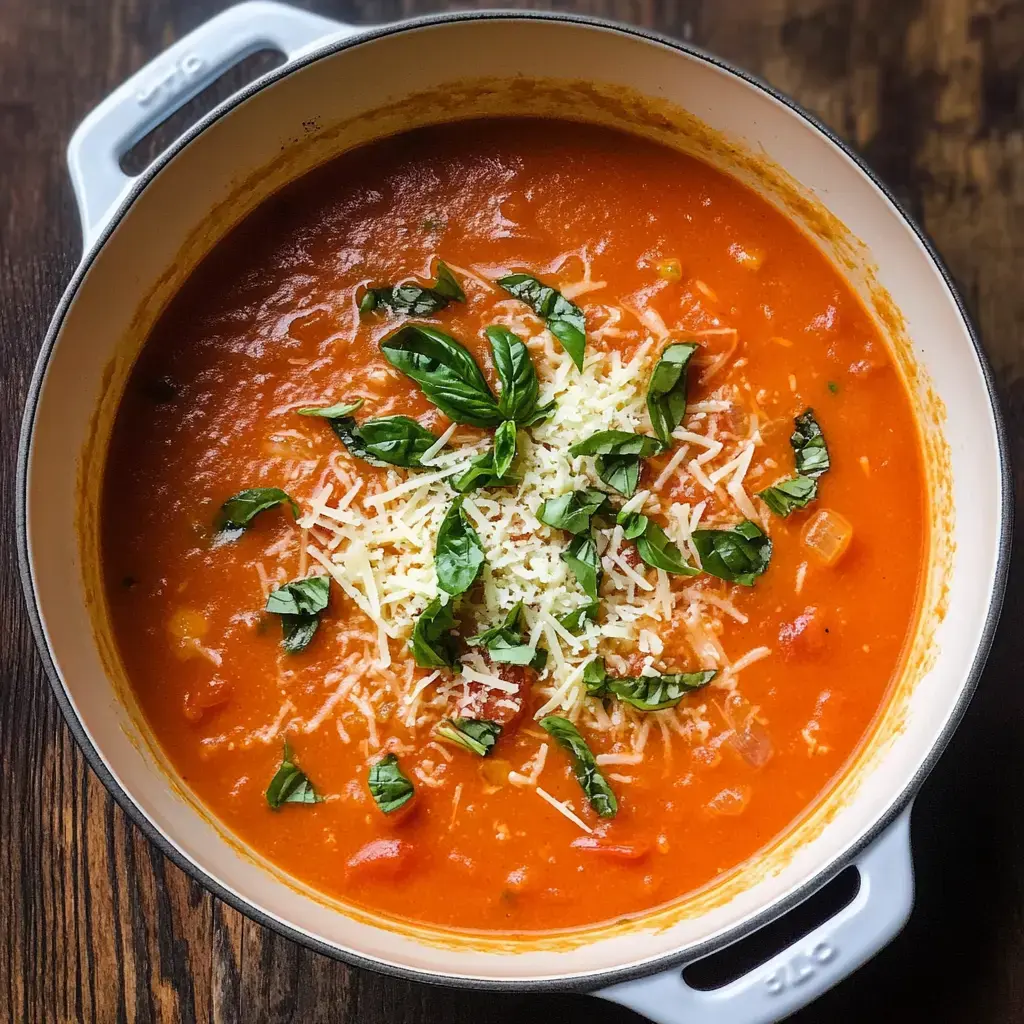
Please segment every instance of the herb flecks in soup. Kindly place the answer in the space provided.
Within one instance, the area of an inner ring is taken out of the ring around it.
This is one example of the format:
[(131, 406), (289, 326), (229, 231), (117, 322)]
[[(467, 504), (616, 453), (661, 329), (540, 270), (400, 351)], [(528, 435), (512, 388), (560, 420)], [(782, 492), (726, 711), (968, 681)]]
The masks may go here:
[[(108, 601), (126, 671), (150, 724), (182, 778), (234, 832), (282, 868), (324, 892), (387, 914), (450, 926), (516, 930), (569, 927), (611, 919), (683, 896), (754, 855), (808, 808), (849, 760), (884, 702), (914, 622), (926, 535), (923, 469), (910, 402), (884, 343), (847, 284), (793, 224), (734, 180), (675, 152), (600, 128), (508, 120), (457, 124), (393, 138), (342, 157), (266, 202), (198, 267), (154, 329), (128, 384), (110, 446), (103, 515)], [(154, 402), (153, 381), (174, 381), (173, 396)]]

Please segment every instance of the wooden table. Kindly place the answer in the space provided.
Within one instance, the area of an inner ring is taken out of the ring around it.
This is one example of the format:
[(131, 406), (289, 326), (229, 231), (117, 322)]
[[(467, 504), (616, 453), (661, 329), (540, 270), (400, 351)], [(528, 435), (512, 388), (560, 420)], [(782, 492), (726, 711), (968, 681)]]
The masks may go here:
[[(0, 558), (0, 1022), (312, 1022), (496, 1024), (543, 1016), (566, 1023), (640, 1020), (622, 1009), (580, 996), (495, 996), (430, 988), (347, 968), (283, 940), (216, 901), (155, 851), (119, 811), (84, 763), (61, 720), (32, 644), (16, 574), (14, 544), (6, 543)], [(820, 115), (860, 150), (934, 237), (974, 314), (999, 382), (1014, 453), (1024, 444), (1024, 97), (1024, 1), (1009, 0), (567, 0), (565, 7), (650, 26), (694, 42), (760, 75)], [(918, 799), (913, 821), (918, 887), (917, 907), (905, 932), (870, 964), (800, 1016), (800, 1022), (1024, 1021), (1024, 630), (1020, 626), (1024, 585), (1013, 584), (987, 673), (966, 720)], [(64, 0), (3, 0), (0, 16), (0, 500), (10, 538), (15, 443), (27, 382), (48, 319), (80, 253), (77, 218), (64, 165), (64, 150), (73, 127), (106, 93), (162, 48), (220, 8), (219, 0), (125, 0), (72, 4)], [(354, 23), (375, 23), (444, 6), (434, 0), (319, 1), (316, 9)]]

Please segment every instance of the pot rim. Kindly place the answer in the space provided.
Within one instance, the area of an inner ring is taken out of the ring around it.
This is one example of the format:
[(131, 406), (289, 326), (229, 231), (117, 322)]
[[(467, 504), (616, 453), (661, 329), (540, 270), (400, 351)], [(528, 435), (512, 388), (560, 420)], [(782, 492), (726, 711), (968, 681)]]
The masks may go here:
[[(211, 894), (259, 924), (308, 949), (354, 966), (403, 979), (455, 988), (513, 992), (586, 991), (661, 972), (698, 960), (748, 935), (793, 909), (854, 861), (907, 807), (946, 747), (972, 699), (989, 654), (1001, 612), (1008, 574), (1013, 522), (1013, 503), (1008, 445), (993, 375), (978, 335), (950, 273), (928, 235), (852, 148), (808, 110), (758, 77), (698, 47), (652, 30), (576, 13), (508, 9), (438, 13), (359, 30), (356, 34), (322, 44), (254, 81), (192, 125), (139, 176), (79, 262), (47, 329), (27, 392), (18, 447), (15, 501), (15, 525), (19, 573), (35, 644), (63, 718), (87, 762), (124, 813), (159, 851)], [(467, 21), (501, 19), (560, 22), (609, 31), (660, 44), (733, 75), (777, 101), (840, 149), (859, 169), (916, 236), (953, 299), (982, 374), (996, 434), (999, 464), (999, 546), (986, 616), (969, 673), (941, 731), (907, 785), (889, 803), (865, 834), (822, 866), (801, 887), (712, 938), (638, 964), (561, 977), (541, 979), (501, 979), (442, 974), (394, 964), (330, 944), (269, 915), (226, 888), (170, 842), (112, 776), (99, 749), (93, 745), (80, 722), (55, 665), (43, 628), (32, 576), (27, 529), (27, 475), (40, 389), (57, 339), (66, 316), (93, 261), (132, 206), (156, 176), (201, 133), (246, 100), (302, 68), (351, 47), (400, 32)]]

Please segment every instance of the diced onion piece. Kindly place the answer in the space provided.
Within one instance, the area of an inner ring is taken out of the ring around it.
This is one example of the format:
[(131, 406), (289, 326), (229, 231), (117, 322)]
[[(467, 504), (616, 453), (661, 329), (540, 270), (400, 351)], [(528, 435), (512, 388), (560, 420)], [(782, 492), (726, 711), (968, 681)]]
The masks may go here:
[(752, 794), (751, 787), (743, 785), (733, 786), (722, 790), (709, 800), (706, 806), (708, 811), (715, 816), (737, 816), (743, 813), (749, 802)]
[(728, 742), (748, 764), (756, 768), (762, 767), (771, 758), (773, 751), (772, 741), (765, 727), (754, 717), (756, 709), (739, 694), (734, 691), (726, 700), (723, 709), (724, 715), (732, 731)]
[(501, 759), (487, 758), (479, 766), (479, 772), (484, 781), (488, 786), (498, 788), (507, 784), (511, 766), (509, 761)]
[(209, 627), (207, 619), (200, 611), (181, 605), (173, 614), (168, 623), (168, 630), (174, 638), (183, 641), (200, 639), (205, 635)]
[(853, 527), (841, 514), (829, 509), (822, 509), (815, 514), (803, 529), (802, 542), (825, 565), (832, 566), (840, 559), (847, 549), (853, 536)]
[(677, 281), (681, 280), (682, 272), (680, 261), (674, 258), (659, 261), (656, 265), (656, 269), (659, 277), (669, 281)]
[(752, 270), (759, 270), (764, 261), (765, 254), (763, 249), (744, 246), (734, 242), (729, 248), (729, 253), (738, 264)]

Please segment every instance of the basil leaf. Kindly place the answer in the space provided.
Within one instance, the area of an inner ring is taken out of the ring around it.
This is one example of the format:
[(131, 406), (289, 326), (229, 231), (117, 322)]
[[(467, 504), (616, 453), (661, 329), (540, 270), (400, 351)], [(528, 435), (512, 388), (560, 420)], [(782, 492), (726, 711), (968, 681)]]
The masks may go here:
[(650, 522), (648, 516), (635, 512), (620, 512), (616, 519), (617, 524), (623, 526), (623, 537), (627, 540), (634, 540), (643, 535)]
[(606, 484), (625, 496), (630, 498), (635, 492), (639, 481), (640, 459), (661, 452), (665, 447), (661, 440), (652, 436), (617, 430), (599, 431), (571, 447), (569, 451), (572, 456), (590, 455), (597, 456), (595, 466), (599, 478)]
[(368, 784), (371, 793), (379, 809), (386, 814), (392, 813), (406, 804), (414, 796), (414, 789), (410, 780), (402, 773), (397, 757), (392, 752), (373, 764), (369, 769)]
[(265, 793), (267, 802), (272, 809), (277, 810), (285, 803), (301, 803), (308, 804), (322, 802), (323, 798), (316, 793), (312, 784), (306, 775), (294, 764), (292, 751), (286, 739), (283, 745), (283, 758)]
[(692, 540), (700, 556), (703, 570), (719, 578), (746, 586), (753, 586), (755, 579), (767, 569), (772, 554), (772, 542), (755, 523), (746, 520), (734, 527), (720, 530), (706, 529), (693, 531)]
[(360, 398), (351, 403), (340, 402), (331, 406), (321, 407), (306, 407), (296, 410), (298, 414), (311, 417), (320, 417), (330, 419), (335, 419), (345, 417), (361, 408), (364, 403), (364, 399)]
[(604, 455), (648, 457), (662, 452), (666, 446), (657, 438), (649, 435), (617, 430), (607, 430), (598, 432), (570, 447), (569, 452), (571, 456), (592, 455)]
[(520, 600), (507, 614), (501, 623), (467, 640), (468, 645), (486, 647), (493, 662), (529, 666), (540, 672), (546, 662), (547, 652), (526, 643), (523, 635), (522, 624), (522, 604)]
[(687, 371), (690, 360), (699, 346), (693, 343), (674, 343), (665, 347), (654, 369), (648, 387), (647, 406), (654, 431), (666, 446), (672, 445), (672, 432), (682, 421), (685, 414), (687, 397)]
[(642, 711), (656, 711), (676, 706), (687, 694), (707, 686), (717, 674), (717, 670), (707, 670), (698, 672), (634, 677), (612, 677), (607, 674), (603, 658), (596, 658), (585, 667), (583, 678), (588, 694), (595, 697), (613, 696)]
[(493, 462), (494, 470), (499, 479), (506, 476), (516, 455), (517, 440), (516, 435), (516, 423), (512, 420), (506, 420), (497, 428), (494, 438), (494, 457)]
[(398, 285), (367, 289), (359, 305), (360, 312), (369, 312), (383, 305), (397, 313), (418, 316), (428, 315), (443, 309), (453, 300), (465, 302), (465, 295), (459, 283), (444, 262), (438, 260), (437, 282), (427, 288), (415, 282), (405, 282)]
[(554, 288), (525, 273), (520, 273), (507, 276), (496, 281), (499, 286), (528, 305), (537, 315), (544, 319), (549, 330), (560, 342), (563, 348), (570, 356), (579, 370), (583, 369), (586, 338), (585, 333), (585, 317), (583, 311)]
[(501, 476), (496, 472), (494, 464), (495, 454), (493, 449), (473, 458), (467, 471), (453, 480), (452, 486), (458, 493), (463, 494), (481, 487), (511, 486), (519, 483), (519, 478), (511, 474)]
[(455, 422), (480, 427), (496, 427), (504, 418), (480, 370), (469, 351), (454, 338), (433, 328), (422, 325), (408, 324), (384, 339), (380, 346), (383, 355), (390, 363), (417, 383), (430, 401)]
[(485, 560), (484, 550), (478, 534), (469, 522), (463, 509), (463, 500), (460, 496), (453, 502), (440, 527), (435, 544), (435, 568), (440, 588), (454, 597), (468, 590), (478, 577)]
[(421, 459), (424, 453), (437, 443), (438, 437), (414, 420), (403, 416), (392, 416), (364, 421), (359, 425), (352, 417), (330, 418), (331, 428), (352, 455), (377, 466), (388, 465), (416, 468), (422, 468)]
[(686, 562), (678, 546), (668, 538), (663, 529), (656, 522), (648, 521), (642, 535), (636, 539), (637, 552), (642, 560), (649, 566), (674, 574), (688, 576), (700, 575), (700, 570)]
[(617, 801), (613, 791), (601, 772), (591, 751), (577, 729), (569, 720), (559, 716), (549, 715), (538, 722), (572, 757), (574, 773), (589, 802), (598, 815), (605, 818), (613, 818), (617, 812)]
[(554, 401), (539, 407), (539, 382), (527, 347), (519, 337), (505, 327), (495, 325), (487, 328), (484, 332), (490, 343), (495, 367), (502, 385), (498, 406), (503, 415), (521, 425), (526, 426), (532, 425), (549, 414), (554, 406)]
[(639, 482), (640, 460), (637, 456), (600, 456), (596, 457), (595, 466), (599, 479), (610, 487), (629, 498), (635, 494)]
[(457, 648), (455, 639), (451, 634), (454, 624), (453, 605), (446, 595), (444, 599), (436, 598), (428, 604), (416, 621), (409, 644), (417, 666), (424, 668), (454, 668), (457, 656)]
[(328, 605), (330, 586), (330, 578), (324, 574), (292, 581), (271, 592), (264, 610), (282, 616), (283, 637), (282, 646), (289, 653), (296, 653), (306, 648), (313, 638), (319, 625), (319, 615)]
[(559, 624), (572, 634), (576, 635), (582, 632), (587, 621), (596, 621), (599, 603), (593, 602), (582, 606), (558, 618)]
[(803, 508), (817, 497), (817, 481), (809, 477), (797, 476), (780, 482), (757, 493), (774, 514), (784, 517), (789, 515), (795, 508)]
[(566, 550), (562, 553), (561, 558), (569, 565), (585, 594), (594, 602), (598, 601), (598, 592), (601, 576), (601, 569), (595, 540), (589, 532), (574, 536)]
[(284, 502), (290, 504), (294, 519), (299, 517), (299, 507), (293, 498), (280, 488), (254, 488), (241, 491), (229, 498), (223, 503), (214, 520), (214, 525), (220, 540), (229, 541), (237, 539), (257, 514)]
[(574, 534), (580, 534), (589, 529), (593, 517), (610, 514), (612, 507), (608, 495), (595, 489), (586, 489), (566, 493), (542, 503), (537, 514), (540, 521), (553, 528), (565, 530)]
[(797, 473), (805, 477), (816, 478), (820, 476), (830, 468), (830, 457), (823, 433), (814, 417), (813, 410), (809, 408), (800, 416), (795, 418), (795, 430), (791, 437), (790, 442), (795, 452)]
[(502, 731), (501, 725), (492, 721), (461, 718), (443, 720), (436, 728), (436, 732), (443, 737), (482, 757), (489, 756)]

